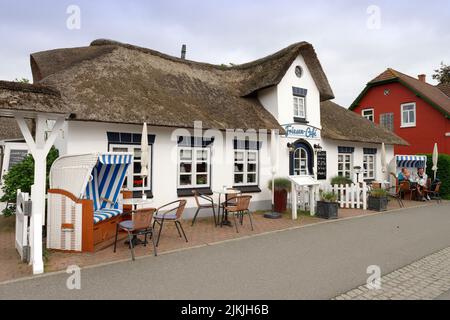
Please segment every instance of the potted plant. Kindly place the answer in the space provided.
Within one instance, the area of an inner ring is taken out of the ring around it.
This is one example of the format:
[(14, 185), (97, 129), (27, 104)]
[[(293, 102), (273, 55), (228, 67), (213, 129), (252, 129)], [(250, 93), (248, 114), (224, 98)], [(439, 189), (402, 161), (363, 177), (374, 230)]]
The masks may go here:
[(328, 219), (337, 219), (338, 217), (338, 208), (337, 197), (335, 193), (333, 192), (321, 192), (321, 200), (317, 202), (317, 216), (321, 218)]
[[(287, 195), (291, 190), (291, 182), (289, 179), (285, 178), (277, 178), (275, 179), (274, 180), (274, 211), (280, 213), (286, 212), (287, 208)], [(268, 184), (268, 188), (272, 191), (272, 180), (270, 180)]]
[(388, 202), (387, 191), (383, 189), (373, 189), (370, 193), (368, 201), (368, 208), (369, 210), (380, 211), (386, 211)]
[(342, 176), (336, 176), (331, 179), (331, 185), (349, 185), (353, 184), (353, 181), (350, 179), (346, 177)]

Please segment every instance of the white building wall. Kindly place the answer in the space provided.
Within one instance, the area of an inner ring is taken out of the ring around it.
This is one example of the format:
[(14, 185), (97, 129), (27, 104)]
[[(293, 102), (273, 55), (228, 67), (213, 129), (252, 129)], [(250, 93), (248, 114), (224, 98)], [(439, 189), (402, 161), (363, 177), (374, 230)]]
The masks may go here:
[[(323, 185), (329, 183), (332, 178), (338, 175), (338, 146), (349, 147), (354, 147), (355, 149), (353, 156), (353, 166), (363, 166), (363, 157), (364, 155), (363, 148), (375, 148), (377, 149), (375, 170), (376, 174), (375, 180), (380, 182), (387, 180), (389, 172), (384, 173), (382, 172), (381, 157), (381, 144), (373, 144), (352, 142), (323, 139), (321, 143), (323, 150), (327, 151), (327, 173), (328, 181), (323, 181)], [(386, 145), (386, 159), (388, 164), (394, 157), (394, 148), (390, 145)], [(357, 175), (353, 171), (353, 176), (352, 181), (357, 182)], [(362, 173), (359, 176), (359, 181), (363, 182)]]
[[(278, 120), (281, 125), (292, 123), (294, 118), (293, 111), (293, 87), (299, 87), (308, 90), (306, 100), (306, 105), (307, 119), (309, 125), (321, 129), (320, 108), (320, 93), (310, 72), (302, 56), (300, 54), (294, 61), (277, 87), (278, 113), (279, 111)], [(301, 66), (303, 70), (303, 74), (301, 78), (298, 78), (295, 73), (296, 66)]]
[[(152, 165), (152, 177), (153, 207), (158, 207), (178, 199), (177, 192), (178, 167), (177, 158), (177, 136), (192, 134), (194, 130), (164, 128), (148, 126), (148, 134), (157, 136), (153, 146)], [(108, 152), (108, 145), (107, 132), (142, 133), (142, 126), (135, 125), (69, 121), (64, 128), (64, 132), (58, 139), (57, 144), (61, 155), (68, 154), (79, 154), (103, 152)], [(214, 136), (215, 140), (211, 152), (211, 190), (222, 190), (223, 186), (232, 187), (233, 183), (234, 154), (233, 139), (230, 135), (228, 140), (224, 131), (220, 133), (205, 131), (204, 136)], [(260, 152), (259, 179), (260, 193), (252, 193), (252, 206), (253, 210), (270, 209), (271, 203), (271, 193), (267, 188), (271, 175), (270, 152), (270, 141), (268, 135), (262, 135), (259, 140), (263, 142)], [(196, 205), (193, 197), (187, 197), (187, 218), (192, 217), (195, 212)], [(199, 216), (208, 214), (207, 210), (202, 211)], [(222, 141), (226, 145), (226, 149), (222, 147)], [(216, 202), (219, 198), (214, 194)]]

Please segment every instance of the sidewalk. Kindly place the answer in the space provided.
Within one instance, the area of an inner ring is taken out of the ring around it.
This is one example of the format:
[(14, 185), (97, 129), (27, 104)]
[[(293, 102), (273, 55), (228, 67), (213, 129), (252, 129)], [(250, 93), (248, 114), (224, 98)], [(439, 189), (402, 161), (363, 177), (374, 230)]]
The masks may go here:
[(368, 289), (366, 285), (361, 286), (335, 298), (335, 300), (430, 300), (438, 298), (443, 299), (450, 299), (450, 247), (448, 247), (389, 274), (381, 278), (381, 287), (379, 290), (373, 289)]

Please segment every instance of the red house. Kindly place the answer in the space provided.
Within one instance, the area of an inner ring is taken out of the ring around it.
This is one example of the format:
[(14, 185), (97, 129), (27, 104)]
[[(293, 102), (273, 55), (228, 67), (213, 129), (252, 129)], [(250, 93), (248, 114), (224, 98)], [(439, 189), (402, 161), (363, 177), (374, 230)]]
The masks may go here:
[(434, 86), (426, 82), (426, 75), (420, 75), (415, 78), (389, 68), (370, 82), (350, 107), (351, 110), (393, 132), (408, 142), (411, 146), (395, 146), (395, 154), (412, 155), (422, 153), (432, 153), (434, 144), (438, 143), (439, 153), (450, 154), (450, 85), (444, 85)]

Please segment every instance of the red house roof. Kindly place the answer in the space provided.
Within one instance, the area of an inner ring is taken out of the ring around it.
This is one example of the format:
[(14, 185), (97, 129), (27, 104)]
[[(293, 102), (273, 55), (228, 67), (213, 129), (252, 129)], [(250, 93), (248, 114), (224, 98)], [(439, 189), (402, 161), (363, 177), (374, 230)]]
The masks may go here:
[(395, 82), (399, 82), (414, 92), (417, 96), (421, 98), (437, 109), (442, 113), (448, 117), (450, 117), (450, 98), (448, 95), (449, 87), (444, 85), (442, 86), (434, 86), (425, 82), (402, 73), (391, 68), (388, 69), (369, 82), (364, 90), (353, 103), (350, 108), (351, 111), (356, 108), (368, 89), (374, 86), (387, 83)]

